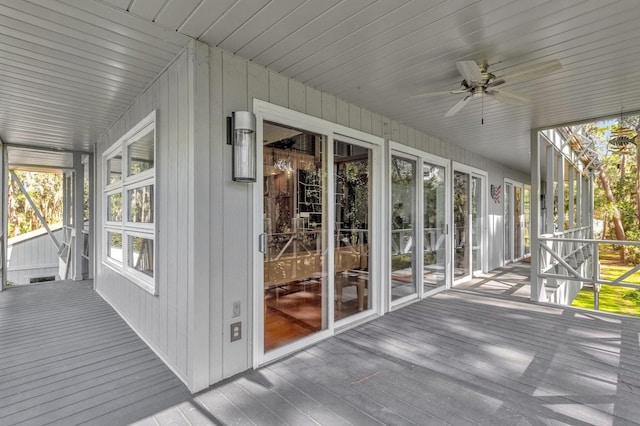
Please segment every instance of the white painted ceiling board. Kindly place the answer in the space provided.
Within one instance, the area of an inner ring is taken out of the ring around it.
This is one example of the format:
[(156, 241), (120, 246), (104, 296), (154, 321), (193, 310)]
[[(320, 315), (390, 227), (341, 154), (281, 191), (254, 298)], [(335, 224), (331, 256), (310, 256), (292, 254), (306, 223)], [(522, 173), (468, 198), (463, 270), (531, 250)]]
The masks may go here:
[[(264, 6), (252, 16), (242, 25), (236, 29), (219, 43), (218, 47), (229, 51), (235, 53), (260, 36), (270, 28), (278, 24), (302, 5), (305, 0), (291, 0), (286, 2), (265, 2)], [(206, 41), (206, 33), (203, 40)], [(212, 33), (211, 37), (216, 37)], [(242, 5), (233, 8), (236, 9)]]
[(330, 30), (344, 20), (357, 13), (372, 4), (375, 0), (342, 0), (341, 2), (322, 13), (316, 16), (307, 16), (302, 21), (303, 25), (297, 30), (267, 49), (251, 59), (260, 64), (268, 66), (277, 71), (281, 70), (271, 64), (293, 51), (302, 48), (322, 34)]
[(271, 0), (239, 0), (227, 10), (222, 18), (218, 20), (203, 32), (199, 39), (211, 45), (220, 46), (229, 37), (244, 27), (246, 23), (261, 11)]
[(184, 48), (190, 41), (189, 37), (137, 17), (113, 5), (92, 0), (75, 1), (32, 0), (28, 1), (0, 0), (0, 138), (9, 144), (22, 144), (41, 147), (91, 151), (97, 139), (108, 127)]
[(238, 0), (205, 0), (195, 8), (184, 23), (178, 30), (182, 33), (194, 38), (199, 39), (206, 30), (217, 23), (225, 14)]
[[(409, 37), (413, 33), (422, 29), (426, 26), (447, 16), (455, 5), (465, 5), (467, 0), (456, 0), (439, 3), (434, 7), (429, 7), (418, 12), (413, 8), (402, 8), (409, 16), (389, 27), (382, 31), (377, 28), (372, 32), (361, 34), (356, 37), (345, 38), (345, 45), (340, 47), (341, 52), (328, 57), (320, 63), (309, 66), (303, 71), (305, 80), (311, 84), (323, 84), (340, 77), (351, 64), (360, 63), (365, 67), (373, 66), (377, 59), (395, 51), (405, 37)], [(467, 11), (470, 17), (475, 17), (475, 12), (470, 7), (461, 9)]]
[(153, 20), (163, 7), (167, 1), (172, 1), (170, 0), (133, 0), (133, 1), (129, 8), (129, 12), (133, 14), (141, 17), (148, 20)]
[[(400, 28), (403, 33), (409, 32), (411, 27), (407, 24), (411, 21), (420, 21), (419, 25), (424, 26), (429, 21), (436, 21), (442, 18), (449, 8), (451, 3), (447, 2), (442, 2), (435, 6), (425, 2), (418, 9), (410, 2), (388, 11), (384, 16), (377, 19), (372, 19), (365, 25), (355, 31), (351, 31), (344, 37), (322, 49), (313, 49), (313, 54), (308, 56), (285, 69), (286, 72), (303, 81), (308, 81), (317, 76), (321, 76), (328, 71), (353, 60), (353, 57), (361, 56), (365, 45), (375, 45), (376, 49), (389, 41), (389, 35)], [(463, 4), (463, 0), (452, 2)], [(352, 23), (346, 22), (347, 27)], [(398, 35), (391, 35), (392, 39)]]
[(245, 58), (253, 60), (259, 54), (271, 47), (277, 44), (287, 37), (300, 30), (305, 24), (309, 16), (320, 16), (340, 2), (342, 0), (326, 0), (322, 1), (308, 0), (298, 8), (294, 10), (275, 25), (268, 28), (257, 38), (252, 40), (235, 53)]
[(357, 11), (349, 16), (342, 16), (339, 21), (311, 39), (290, 52), (285, 56), (276, 61), (268, 63), (268, 66), (280, 72), (290, 70), (291, 76), (296, 77), (294, 65), (300, 61), (339, 42), (345, 37), (355, 32), (359, 32), (369, 24), (389, 15), (393, 11), (410, 2), (410, 0), (406, 0), (401, 2), (375, 2)]
[(197, 6), (205, 0), (180, 0), (182, 1), (169, 0), (164, 8), (161, 9), (156, 18), (155, 22), (161, 24), (177, 31), (186, 20), (194, 11)]
[[(65, 152), (45, 151), (45, 152), (29, 149), (11, 146), (7, 148), (8, 160), (10, 168), (25, 169), (25, 165), (36, 165), (45, 166), (40, 170), (44, 171), (48, 168), (68, 169), (73, 167), (73, 154)], [(16, 163), (21, 165), (16, 167)]]
[(185, 35), (154, 23), (143, 20), (126, 12), (92, 0), (28, 0), (34, 3), (46, 5), (55, 10), (90, 24), (129, 38), (133, 41), (137, 41), (175, 53), (179, 52), (188, 42), (189, 38)]
[[(43, 27), (51, 29), (59, 28), (61, 33), (69, 36), (73, 35), (82, 40), (86, 40), (121, 53), (132, 53), (138, 58), (160, 66), (173, 59), (178, 51), (174, 45), (168, 45), (160, 40), (144, 38), (153, 43), (142, 41), (130, 36), (142, 36), (142, 34), (120, 34), (117, 28), (106, 20), (99, 19), (92, 23), (93, 16), (61, 3), (55, 4), (56, 10), (46, 8), (26, 2), (22, 1), (12, 4), (12, 9), (19, 10), (31, 16), (27, 21), (29, 25), (35, 25), (39, 22), (44, 22)], [(51, 1), (31, 0), (50, 6)], [(47, 16), (46, 20), (40, 17)]]
[[(526, 172), (528, 168), (529, 128), (618, 114), (622, 105), (626, 111), (640, 110), (640, 43), (640, 9), (634, 0), (493, 0), (473, 1), (451, 0), (293, 0), (289, 1), (243, 0), (35, 0), (0, 0), (0, 78), (7, 82), (0, 93), (0, 138), (26, 142), (39, 140), (57, 146), (86, 146), (106, 126), (170, 63), (193, 36), (326, 92), (439, 138), (450, 151), (462, 147)], [(488, 100), (483, 104), (475, 99), (453, 118), (443, 116), (461, 97), (445, 96), (412, 99), (413, 94), (456, 89), (462, 80), (455, 63), (461, 60), (487, 60), (497, 77), (549, 59), (562, 61), (563, 69), (544, 77), (503, 86), (531, 98), (531, 105), (515, 107)]]
[(113, 6), (127, 11), (132, 0), (100, 0), (101, 2), (109, 4)]

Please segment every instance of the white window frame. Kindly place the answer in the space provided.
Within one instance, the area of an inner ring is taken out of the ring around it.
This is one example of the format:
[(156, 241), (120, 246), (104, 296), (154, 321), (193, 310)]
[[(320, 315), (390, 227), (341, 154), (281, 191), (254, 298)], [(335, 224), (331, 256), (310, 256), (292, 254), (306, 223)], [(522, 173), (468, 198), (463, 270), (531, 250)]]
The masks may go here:
[[(157, 140), (156, 111), (154, 110), (120, 138), (108, 149), (103, 154), (102, 159), (103, 171), (102, 175), (103, 225), (102, 263), (151, 294), (157, 295), (157, 214), (156, 200), (157, 196), (156, 177), (157, 153)], [(154, 166), (148, 170), (129, 176), (129, 163), (128, 152), (129, 146), (137, 141), (139, 135), (149, 132), (153, 132), (154, 148), (153, 146)], [(128, 191), (150, 185), (153, 189), (153, 219), (152, 223), (129, 222), (129, 206)], [(128, 265), (129, 255), (129, 237), (139, 237), (151, 240), (153, 245), (153, 277), (149, 276)], [(122, 221), (108, 221), (108, 196), (118, 193), (122, 195)], [(122, 262), (108, 256), (110, 242), (107, 236), (109, 232), (122, 234)], [(114, 183), (109, 183), (109, 176), (108, 161), (118, 155), (122, 156), (121, 167), (121, 180)]]

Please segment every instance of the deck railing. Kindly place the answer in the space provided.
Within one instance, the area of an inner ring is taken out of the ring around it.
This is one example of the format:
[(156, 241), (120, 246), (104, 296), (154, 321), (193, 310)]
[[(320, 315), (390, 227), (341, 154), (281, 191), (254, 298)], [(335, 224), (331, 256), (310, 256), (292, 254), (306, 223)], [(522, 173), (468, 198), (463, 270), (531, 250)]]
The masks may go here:
[(633, 241), (601, 240), (588, 238), (591, 234), (591, 227), (582, 227), (563, 232), (539, 236), (540, 246), (540, 251), (539, 255), (540, 267), (538, 275), (539, 279), (546, 280), (545, 288), (553, 290), (565, 286), (570, 287), (564, 291), (566, 304), (570, 304), (577, 292), (585, 286), (592, 286), (594, 294), (594, 309), (599, 309), (599, 295), (601, 285), (619, 286), (633, 288), (640, 288), (640, 284), (628, 280), (640, 271), (640, 264), (628, 265), (628, 269), (621, 272), (611, 279), (603, 279), (600, 273), (600, 255), (603, 246), (625, 246), (640, 247), (640, 242)]

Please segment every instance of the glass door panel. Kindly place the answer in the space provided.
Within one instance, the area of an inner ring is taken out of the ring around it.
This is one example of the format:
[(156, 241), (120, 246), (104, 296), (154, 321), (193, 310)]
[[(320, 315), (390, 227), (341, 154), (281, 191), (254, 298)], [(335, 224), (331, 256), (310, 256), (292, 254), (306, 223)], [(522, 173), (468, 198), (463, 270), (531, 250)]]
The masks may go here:
[(471, 240), (472, 248), (472, 272), (482, 272), (482, 251), (481, 247), (482, 237), (482, 204), (483, 200), (482, 191), (482, 179), (476, 176), (472, 176), (471, 195), (471, 206), (472, 236)]
[(446, 253), (445, 214), (446, 172), (445, 167), (424, 163), (423, 168), (424, 232), (424, 277), (423, 281), (424, 291), (428, 291), (446, 285)]
[(519, 259), (523, 257), (522, 248), (522, 191), (522, 187), (518, 186), (514, 186), (514, 206), (513, 227), (514, 225), (513, 233), (514, 239), (513, 243), (514, 249), (514, 260)]
[(369, 231), (371, 206), (371, 168), (372, 150), (345, 142), (336, 141), (334, 152), (335, 221), (334, 278), (335, 293), (334, 316), (336, 321), (353, 315), (371, 308), (369, 271), (370, 259), (370, 235)]
[(306, 337), (327, 328), (327, 274), (325, 258), (327, 240), (326, 205), (326, 161), (324, 156), (327, 137), (278, 124), (265, 122), (263, 156), (264, 240), (264, 353)]
[(523, 230), (524, 236), (524, 255), (526, 256), (530, 254), (530, 225), (531, 197), (531, 188), (525, 185), (524, 190), (524, 216)]
[(454, 280), (459, 280), (471, 276), (471, 269), (470, 230), (470, 185), (470, 176), (466, 173), (454, 171), (453, 200), (454, 236)]
[(504, 200), (504, 261), (507, 262), (511, 261), (512, 257), (512, 234), (511, 230), (512, 222), (511, 218), (512, 212), (511, 201), (512, 183), (505, 183)]
[(392, 214), (391, 246), (391, 297), (392, 301), (417, 293), (416, 281), (416, 260), (414, 252), (416, 238), (415, 231), (416, 189), (416, 161), (398, 157), (394, 155), (391, 162), (391, 192)]

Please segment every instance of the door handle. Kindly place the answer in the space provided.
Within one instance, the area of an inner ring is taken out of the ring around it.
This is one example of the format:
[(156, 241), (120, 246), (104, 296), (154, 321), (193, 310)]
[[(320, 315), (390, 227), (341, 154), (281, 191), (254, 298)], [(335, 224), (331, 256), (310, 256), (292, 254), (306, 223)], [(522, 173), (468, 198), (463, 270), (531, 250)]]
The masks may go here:
[(259, 235), (258, 240), (258, 248), (261, 253), (265, 254), (266, 252), (266, 235), (267, 234), (263, 233)]

